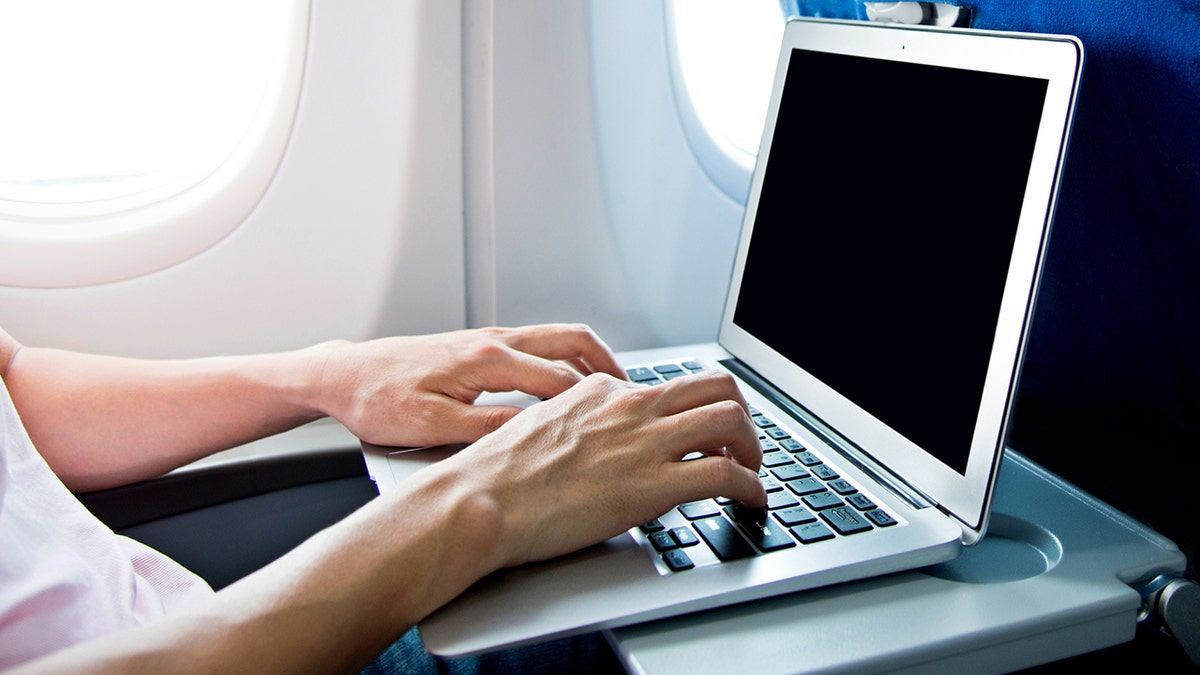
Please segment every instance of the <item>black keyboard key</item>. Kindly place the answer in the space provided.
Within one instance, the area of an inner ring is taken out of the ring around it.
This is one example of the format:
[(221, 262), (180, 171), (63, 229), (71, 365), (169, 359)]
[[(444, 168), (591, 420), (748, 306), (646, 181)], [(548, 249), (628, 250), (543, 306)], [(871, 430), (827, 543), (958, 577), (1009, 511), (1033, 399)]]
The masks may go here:
[(647, 534), (665, 529), (662, 523), (657, 519), (655, 519), (639, 527), (642, 531), (642, 532)]
[(660, 375), (665, 375), (671, 373), (682, 373), (683, 371), (680, 366), (673, 364), (665, 364), (661, 365), (653, 366), (653, 370)]
[(805, 447), (798, 441), (793, 438), (779, 439), (779, 445), (788, 452), (795, 453), (804, 451)]
[(725, 507), (724, 511), (729, 518), (735, 522), (740, 523), (761, 523), (765, 521), (767, 516), (767, 510), (764, 508), (758, 508), (748, 507), (742, 504), (739, 503)]
[(694, 568), (694, 564), (684, 551), (677, 549), (672, 549), (663, 553), (663, 560), (672, 571), (681, 571)]
[(723, 561), (727, 561), (754, 556), (756, 551), (738, 533), (735, 527), (719, 516), (698, 521), (694, 524), (697, 532), (718, 558)]
[(897, 521), (884, 511), (880, 509), (867, 510), (863, 515), (880, 527), (887, 527), (897, 524)]
[(753, 423), (758, 427), (763, 429), (775, 426), (774, 422), (762, 415), (754, 415), (752, 418)]
[(657, 382), (659, 379), (657, 375), (650, 369), (645, 367), (637, 367), (639, 368), (628, 369), (627, 374), (630, 380), (636, 382)]
[(647, 537), (656, 550), (660, 552), (666, 551), (678, 547), (678, 544), (668, 531), (661, 531), (652, 533)]
[(790, 491), (799, 496), (825, 491), (825, 486), (815, 479), (811, 477), (787, 482), (785, 484)]
[(694, 360), (690, 360), (682, 363), (681, 365), (686, 369), (694, 372), (699, 371), (704, 369), (704, 366), (699, 362)]
[(822, 463), (822, 460), (812, 453), (808, 451), (801, 451), (794, 454), (795, 459), (806, 466), (814, 466)]
[(820, 510), (844, 506), (843, 501), (833, 493), (827, 491), (803, 496), (802, 498), (805, 504), (810, 508), (814, 510)]
[(772, 478), (768, 476), (768, 477), (759, 478), (762, 485), (763, 485), (764, 491), (769, 493), (774, 492), (782, 491), (783, 488)]
[(801, 506), (794, 507), (778, 510), (773, 513), (774, 517), (783, 524), (790, 527), (797, 525), (816, 521), (816, 517), (807, 509)]
[(764, 453), (762, 460), (762, 466), (770, 468), (794, 463), (790, 456), (784, 452), (776, 450)]
[(772, 438), (778, 441), (783, 439), (790, 438), (790, 436), (787, 431), (778, 427), (771, 427), (764, 430)]
[(719, 514), (718, 507), (709, 500), (693, 502), (684, 504), (678, 507), (679, 512), (688, 520), (695, 520), (714, 516)]
[(768, 497), (767, 510), (773, 510), (792, 507), (800, 504), (793, 496), (785, 491), (768, 493)]
[(825, 481), (835, 480), (841, 476), (831, 467), (826, 464), (819, 464), (809, 467), (812, 474)]
[(863, 511), (871, 510), (876, 508), (875, 503), (865, 495), (860, 493), (848, 496), (847, 501), (856, 508)]
[(809, 544), (834, 538), (833, 532), (821, 522), (815, 522), (791, 528), (791, 533), (802, 543)]
[(766, 520), (760, 523), (756, 522), (738, 522), (753, 544), (763, 552), (769, 552), (795, 546), (795, 542), (788, 536), (785, 528), (770, 520)]
[(853, 534), (873, 529), (872, 525), (855, 510), (844, 507), (839, 507), (821, 511), (820, 516), (835, 530), (840, 534), (845, 535)]
[(690, 528), (686, 527), (678, 527), (670, 530), (670, 534), (678, 546), (683, 547), (687, 547), (696, 545), (700, 542)]
[(771, 472), (778, 480), (785, 482), (809, 477), (809, 473), (802, 465), (794, 464), (785, 465), (772, 469)]
[(840, 495), (850, 495), (856, 493), (857, 489), (850, 483), (843, 479), (831, 480), (827, 485), (829, 488)]

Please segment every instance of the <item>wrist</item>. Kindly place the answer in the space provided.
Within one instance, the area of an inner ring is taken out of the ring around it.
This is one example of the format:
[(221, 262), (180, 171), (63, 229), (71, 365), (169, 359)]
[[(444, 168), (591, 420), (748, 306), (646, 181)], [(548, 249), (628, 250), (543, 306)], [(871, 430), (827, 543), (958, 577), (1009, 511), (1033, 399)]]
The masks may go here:
[(508, 516), (501, 502), (487, 486), (471, 479), (480, 475), (481, 469), (470, 462), (459, 462), (460, 453), (426, 469), (427, 479), (422, 486), (437, 504), (437, 511), (444, 519), (445, 532), (454, 532), (452, 555), (464, 559), (463, 573), (469, 584), (480, 578), (509, 564), (509, 554), (506, 547), (512, 543), (509, 531)]
[(292, 353), (297, 357), (296, 397), (299, 404), (318, 417), (329, 416), (342, 419), (347, 405), (347, 397), (344, 392), (352, 389), (347, 380), (351, 375), (343, 365), (346, 361), (344, 351), (351, 343), (343, 339), (321, 343)]
[[(373, 546), (363, 550), (374, 550), (382, 556), (370, 575), (376, 596), (386, 601), (376, 609), (388, 625), (405, 626), (414, 624), (456, 597), (481, 578), (501, 567), (502, 515), (496, 502), (472, 487), (464, 475), (447, 460), (421, 471), (382, 496), (350, 519), (369, 522)], [(377, 593), (381, 586), (388, 589), (387, 593)]]

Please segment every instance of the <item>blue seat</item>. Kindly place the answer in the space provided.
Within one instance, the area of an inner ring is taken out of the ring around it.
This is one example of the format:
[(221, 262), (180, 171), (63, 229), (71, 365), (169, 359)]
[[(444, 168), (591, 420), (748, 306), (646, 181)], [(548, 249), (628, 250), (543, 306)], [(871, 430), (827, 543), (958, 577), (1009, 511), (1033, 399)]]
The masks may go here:
[[(1194, 567), (1200, 548), (1185, 499), (1200, 471), (1200, 2), (1193, 0), (969, 0), (948, 3), (968, 6), (973, 29), (1076, 34), (1087, 51), (1084, 80), (1010, 438), (1012, 446), (1104, 500), (1144, 520), (1187, 550)], [(863, 0), (781, 0), (785, 10), (798, 15), (865, 20)], [(960, 143), (988, 132), (960, 119)], [(1133, 487), (1152, 489), (1157, 499), (1129, 499)]]

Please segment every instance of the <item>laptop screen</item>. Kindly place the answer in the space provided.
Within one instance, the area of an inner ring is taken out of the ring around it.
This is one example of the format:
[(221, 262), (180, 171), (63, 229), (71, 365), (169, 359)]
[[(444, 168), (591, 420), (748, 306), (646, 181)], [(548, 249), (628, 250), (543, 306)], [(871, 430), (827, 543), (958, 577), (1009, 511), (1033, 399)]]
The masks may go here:
[(965, 474), (1047, 89), (1046, 79), (792, 49), (732, 322), (834, 389), (958, 473)]

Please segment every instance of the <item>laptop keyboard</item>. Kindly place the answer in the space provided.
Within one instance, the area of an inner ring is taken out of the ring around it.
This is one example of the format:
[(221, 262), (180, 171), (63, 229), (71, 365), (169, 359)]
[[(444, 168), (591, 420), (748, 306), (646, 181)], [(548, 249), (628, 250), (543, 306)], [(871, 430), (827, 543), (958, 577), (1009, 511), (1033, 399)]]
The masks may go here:
[[(722, 498), (686, 503), (639, 528), (646, 540), (673, 573), (703, 565), (757, 556), (802, 545), (812, 545), (846, 536), (855, 536), (896, 525), (898, 521), (833, 465), (808, 448), (768, 416), (751, 407), (752, 420), (758, 429), (764, 459), (758, 474), (769, 497), (766, 508), (748, 508), (736, 501)], [(697, 360), (637, 367), (626, 371), (632, 381), (647, 384), (657, 384), (705, 369)], [(698, 453), (684, 461), (701, 457)]]

